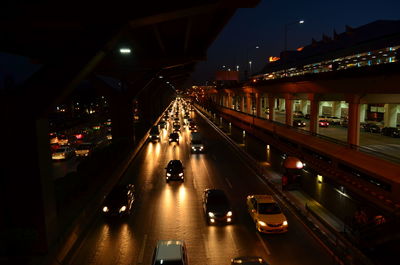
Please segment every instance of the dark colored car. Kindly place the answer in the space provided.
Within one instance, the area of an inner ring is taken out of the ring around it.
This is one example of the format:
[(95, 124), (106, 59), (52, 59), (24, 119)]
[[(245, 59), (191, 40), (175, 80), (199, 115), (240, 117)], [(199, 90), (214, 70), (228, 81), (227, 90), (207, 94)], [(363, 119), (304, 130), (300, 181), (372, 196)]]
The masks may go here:
[(232, 209), (228, 199), (223, 190), (217, 189), (205, 189), (203, 195), (203, 206), (204, 210), (207, 220), (207, 222), (212, 224), (217, 223), (231, 223), (233, 216)]
[(364, 127), (363, 125), (365, 131), (368, 132), (375, 133), (379, 133), (381, 132), (381, 128), (377, 125), (372, 123), (366, 123), (365, 125), (364, 123)]
[(168, 124), (164, 121), (160, 121), (158, 124), (159, 128), (162, 129), (166, 129), (167, 125)]
[(294, 111), (293, 116), (299, 118), (303, 118), (304, 116), (303, 112), (301, 111)]
[(133, 184), (129, 184), (125, 185), (118, 185), (112, 189), (112, 190), (106, 197), (103, 203), (102, 211), (105, 216), (125, 216), (130, 214), (132, 209), (133, 203), (135, 199), (134, 194), (135, 189)]
[(183, 182), (184, 180), (184, 168), (182, 162), (179, 160), (170, 160), (166, 168), (166, 182), (168, 182), (171, 180), (179, 180)]
[(149, 136), (149, 140), (153, 142), (157, 142), (160, 141), (160, 132), (158, 126), (153, 126), (150, 131)]
[(238, 265), (236, 264), (245, 265), (269, 265), (262, 257), (256, 256), (245, 256), (241, 257), (238, 257), (231, 259), (231, 265)]
[(197, 131), (197, 126), (194, 122), (190, 122), (189, 125), (189, 130), (193, 131)]
[(177, 133), (181, 131), (181, 126), (178, 124), (174, 124), (173, 127), (173, 132), (176, 132)]
[(384, 127), (381, 131), (382, 135), (394, 137), (400, 137), (400, 130), (398, 128), (392, 127)]
[(301, 120), (293, 120), (293, 127), (305, 127), (306, 125), (306, 123)]
[(178, 145), (179, 143), (179, 134), (175, 132), (171, 133), (170, 132), (169, 139), (169, 143), (176, 142)]

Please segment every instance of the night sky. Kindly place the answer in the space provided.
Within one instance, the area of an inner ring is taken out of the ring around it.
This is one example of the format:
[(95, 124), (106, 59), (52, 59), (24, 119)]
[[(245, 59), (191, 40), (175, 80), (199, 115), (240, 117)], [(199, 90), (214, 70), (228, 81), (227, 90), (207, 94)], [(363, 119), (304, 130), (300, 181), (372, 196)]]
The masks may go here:
[[(239, 8), (209, 49), (207, 54), (208, 60), (197, 64), (196, 69), (188, 83), (204, 84), (208, 80), (213, 80), (217, 69), (222, 69), (223, 65), (235, 71), (237, 64), (243, 78), (243, 70), (249, 69), (248, 61), (252, 60), (252, 67), (251, 72), (254, 74), (260, 71), (267, 61), (269, 56), (278, 56), (284, 47), (284, 25), (303, 19), (305, 20), (305, 24), (293, 24), (288, 27), (287, 35), (288, 39), (288, 49), (293, 49), (310, 44), (312, 39), (321, 40), (323, 34), (332, 37), (334, 28), (338, 34), (345, 31), (345, 25), (356, 27), (378, 20), (400, 20), (400, 0), (305, 0), (301, 1), (289, 0), (262, 0), (255, 8)], [(33, 65), (28, 58), (0, 53), (0, 88), (4, 86), (4, 80), (6, 76), (11, 74), (16, 83), (20, 83), (38, 69), (39, 65)], [(259, 49), (254, 48), (258, 45)]]
[[(287, 43), (288, 49), (293, 49), (310, 44), (313, 37), (317, 41), (322, 39), (323, 34), (332, 37), (334, 29), (338, 33), (345, 32), (345, 24), (355, 28), (377, 20), (400, 20), (400, 0), (305, 0), (301, 1), (289, 0), (262, 0), (255, 8), (239, 9), (228, 23), (209, 49), (207, 54), (208, 60), (197, 64), (193, 76), (193, 81), (198, 84), (204, 84), (206, 80), (213, 80), (217, 69), (222, 69), (223, 64), (234, 71), (239, 64), (239, 71), (244, 71), (245, 67), (249, 68), (247, 55), (252, 62), (252, 74), (259, 72), (267, 61), (269, 56), (278, 56), (284, 48), (284, 25), (302, 19), (306, 20), (304, 24), (293, 24), (288, 26), (287, 37)], [(259, 49), (254, 48), (258, 45)]]

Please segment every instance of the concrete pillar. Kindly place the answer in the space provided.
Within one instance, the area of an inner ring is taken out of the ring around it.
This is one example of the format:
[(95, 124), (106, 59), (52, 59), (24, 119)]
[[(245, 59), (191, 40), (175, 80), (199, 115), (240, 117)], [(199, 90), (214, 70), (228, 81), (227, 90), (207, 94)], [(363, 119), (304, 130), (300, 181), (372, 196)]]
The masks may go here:
[(301, 100), (300, 103), (300, 111), (302, 111), (304, 115), (308, 113), (308, 100)]
[(268, 119), (272, 121), (274, 121), (274, 118), (275, 114), (274, 116), (275, 106), (275, 99), (272, 95), (268, 95), (268, 104), (269, 112)]
[(245, 106), (244, 108), (245, 103), (244, 105), (245, 99), (244, 95), (241, 95), (240, 98), (240, 110), (241, 112), (245, 112)]
[(311, 99), (310, 102), (310, 122), (309, 131), (313, 133), (318, 133), (319, 131), (318, 121), (319, 115), (320, 104), (319, 100), (315, 99)]
[[(134, 142), (133, 114), (133, 103), (131, 99), (127, 97), (125, 93), (115, 93), (110, 99), (110, 111), (112, 122), (112, 141), (118, 141), (122, 139), (126, 140), (128, 145), (132, 145)], [(140, 98), (139, 103), (141, 112), (148, 122), (151, 123), (152, 121), (150, 106), (145, 98)]]
[(252, 114), (252, 101), (251, 94), (247, 93), (246, 96), (246, 108), (245, 112), (249, 114)]
[(229, 94), (228, 95), (228, 108), (232, 109), (233, 108), (233, 109), (236, 107), (233, 107), (233, 97), (235, 95)]
[(384, 126), (387, 127), (396, 127), (397, 125), (397, 104), (385, 104), (384, 107), (385, 112), (384, 113)]
[(332, 116), (334, 116), (340, 118), (341, 116), (341, 101), (335, 101), (333, 102), (332, 103)]
[[(365, 122), (365, 118), (368, 104), (367, 106), (367, 104), (361, 104), (360, 107), (360, 122)], [(340, 117), (339, 115), (338, 117)]]
[(256, 109), (255, 113), (257, 117), (261, 117), (261, 95), (258, 93), (255, 94), (256, 107), (255, 105)]
[(279, 108), (278, 106), (279, 110), (285, 110), (285, 100), (286, 99), (282, 98), (277, 99), (279, 100)]
[(348, 133), (347, 138), (348, 144), (353, 145), (359, 145), (360, 124), (360, 110), (359, 97), (357, 96), (352, 97), (354, 98), (349, 99), (348, 104), (349, 102), (348, 117)]
[(27, 111), (20, 99), (13, 99), (5, 96), (0, 99), (0, 109), (2, 124), (0, 132), (1, 139), (4, 139), (2, 146), (5, 156), (2, 157), (2, 163), (0, 167), (0, 199), (1, 203), (0, 226), (0, 246), (2, 256), (8, 257), (8, 255), (21, 257), (47, 253), (49, 246), (53, 245), (58, 237), (56, 201), (54, 191), (54, 181), (51, 171), (51, 159), (49, 139), (49, 124), (47, 119), (43, 117), (36, 117), (32, 111)]
[(320, 116), (321, 115), (322, 117), (323, 113), (323, 106), (327, 103), (323, 102), (319, 102), (318, 107), (318, 115)]
[(286, 125), (292, 126), (293, 124), (293, 100), (290, 95), (289, 95), (285, 97), (285, 110), (286, 108), (285, 115), (285, 121)]

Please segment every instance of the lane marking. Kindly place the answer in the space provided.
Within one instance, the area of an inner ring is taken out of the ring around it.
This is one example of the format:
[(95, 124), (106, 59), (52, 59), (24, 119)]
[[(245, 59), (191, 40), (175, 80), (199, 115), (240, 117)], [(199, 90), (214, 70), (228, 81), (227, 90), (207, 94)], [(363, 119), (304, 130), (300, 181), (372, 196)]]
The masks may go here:
[(205, 234), (203, 233), (202, 232), (203, 241), (205, 249), (206, 254), (206, 258), (209, 259), (210, 259), (208, 246)]
[(233, 189), (232, 185), (228, 179), (229, 178), (225, 178), (226, 181), (228, 185), (231, 189)]
[(145, 234), (144, 237), (142, 246), (139, 254), (138, 263), (142, 263), (143, 261), (144, 252), (146, 244), (147, 238), (147, 234)]
[(267, 246), (258, 232), (256, 232), (256, 234), (260, 241), (264, 249), (267, 254), (267, 255), (271, 255), (271, 254)]

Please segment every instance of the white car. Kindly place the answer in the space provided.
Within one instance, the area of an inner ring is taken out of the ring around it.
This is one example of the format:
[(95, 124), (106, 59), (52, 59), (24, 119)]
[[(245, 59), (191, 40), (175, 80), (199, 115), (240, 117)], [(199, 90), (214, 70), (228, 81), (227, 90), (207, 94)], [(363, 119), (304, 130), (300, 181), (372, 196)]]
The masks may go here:
[(59, 148), (52, 153), (52, 159), (55, 160), (65, 160), (70, 158), (76, 155), (74, 149), (68, 146), (63, 146)]
[(286, 218), (278, 204), (271, 195), (249, 195), (246, 200), (248, 211), (254, 222), (258, 231), (264, 233), (283, 233), (288, 231), (288, 223)]

